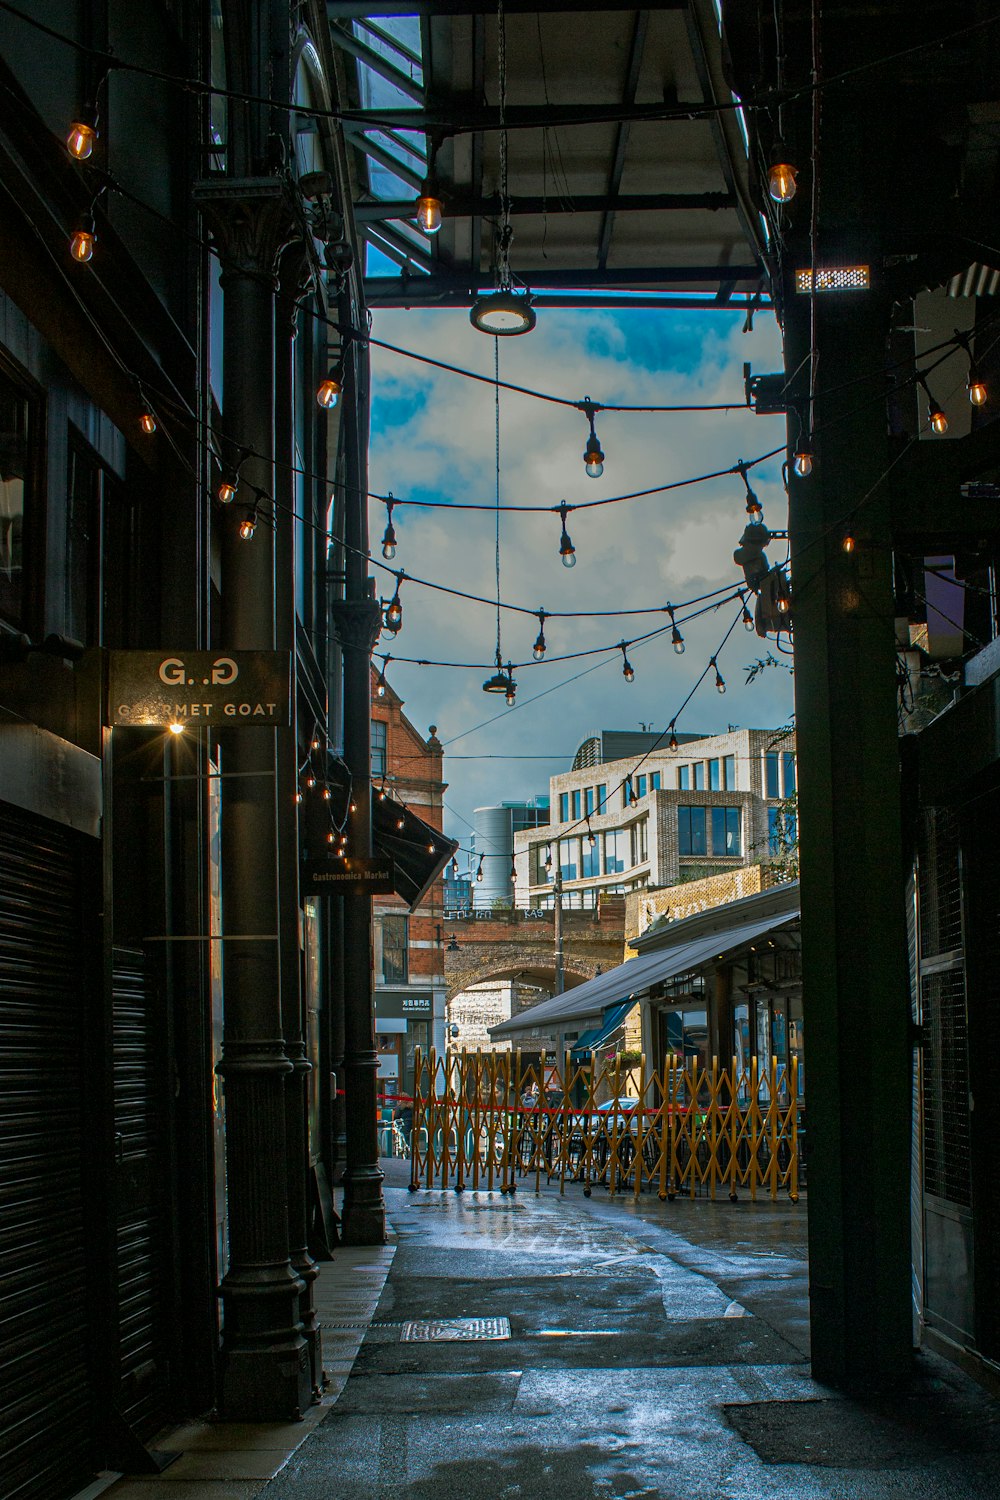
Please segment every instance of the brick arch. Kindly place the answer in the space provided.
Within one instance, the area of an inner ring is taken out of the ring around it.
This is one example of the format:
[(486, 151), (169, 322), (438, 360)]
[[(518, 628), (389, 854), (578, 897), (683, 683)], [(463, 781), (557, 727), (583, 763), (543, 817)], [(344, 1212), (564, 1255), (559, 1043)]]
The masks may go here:
[[(456, 994), (474, 984), (520, 977), (547, 985), (554, 991), (555, 976), (553, 923), (550, 915), (546, 920), (530, 920), (518, 912), (487, 920), (467, 920), (443, 924), (444, 962), (447, 997), (449, 1002)], [(563, 939), (565, 984), (567, 989), (594, 977), (599, 969), (605, 972), (623, 961), (623, 930), (619, 927), (596, 922), (587, 914), (573, 912), (565, 915)], [(452, 938), (458, 943), (457, 951), (448, 951)]]

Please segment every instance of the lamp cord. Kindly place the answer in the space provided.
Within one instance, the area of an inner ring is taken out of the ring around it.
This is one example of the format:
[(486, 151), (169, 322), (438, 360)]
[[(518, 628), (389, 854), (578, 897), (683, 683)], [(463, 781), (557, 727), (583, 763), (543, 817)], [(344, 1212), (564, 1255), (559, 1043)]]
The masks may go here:
[(512, 285), (509, 260), (513, 231), (511, 225), (511, 203), (508, 191), (508, 148), (509, 144), (506, 120), (506, 32), (504, 0), (498, 0), (497, 12), (499, 148), (499, 159), (501, 223), (499, 233), (497, 278), (499, 291), (508, 291)]

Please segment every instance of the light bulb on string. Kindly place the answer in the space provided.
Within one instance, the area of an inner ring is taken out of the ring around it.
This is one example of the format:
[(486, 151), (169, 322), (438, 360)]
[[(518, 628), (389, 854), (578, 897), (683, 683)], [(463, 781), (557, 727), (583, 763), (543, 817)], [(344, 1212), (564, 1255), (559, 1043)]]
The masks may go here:
[(517, 872), (515, 860), (512, 858), (510, 873), (510, 881), (512, 886), (516, 886), (517, 882)]
[(331, 410), (337, 405), (339, 398), (343, 391), (343, 363), (338, 363), (328, 374), (317, 389), (316, 395), (317, 405), (326, 410)]
[(566, 529), (566, 518), (570, 507), (562, 501), (558, 509), (561, 519), (562, 527), (560, 539), (559, 554), (564, 566), (570, 569), (576, 565), (576, 557), (575, 548)]
[(484, 879), (484, 875), (483, 864), (484, 856), (481, 855), (479, 859), (478, 865), (475, 877), (476, 883), (482, 883)]
[(988, 397), (987, 387), (974, 368), (970, 366), (968, 381), (968, 393), (970, 402), (973, 406), (980, 407), (986, 404)]
[(239, 524), (238, 531), (240, 539), (244, 541), (251, 541), (254, 537), (258, 521), (258, 515), (256, 509), (248, 511)]
[(714, 656), (710, 658), (710, 666), (715, 669), (715, 685), (717, 692), (721, 695), (726, 692), (726, 684), (720, 673), (716, 657)]
[(96, 113), (89, 108), (80, 112), (79, 116), (71, 123), (66, 139), (66, 147), (71, 157), (78, 161), (86, 161), (91, 157), (98, 137)]
[(385, 560), (390, 561), (395, 558), (397, 546), (397, 540), (392, 521), (394, 502), (391, 493), (387, 500), (387, 522), (382, 541), (382, 555)]
[(671, 623), (671, 641), (675, 654), (680, 655), (684, 654), (685, 646), (683, 637), (679, 629), (676, 624), (673, 606), (667, 605), (666, 610), (669, 616)]
[(545, 849), (544, 868), (550, 872), (553, 866), (553, 861), (551, 844), (547, 844)]
[(505, 700), (507, 706), (512, 707), (515, 705), (516, 695), (516, 684), (512, 674), (512, 663), (508, 662), (506, 670), (506, 677)]
[(400, 596), (400, 587), (405, 575), (401, 572), (396, 575), (397, 579), (395, 592), (386, 610), (384, 620), (384, 627), (392, 633), (398, 633), (401, 628), (403, 612)]
[(596, 846), (596, 835), (591, 827), (589, 814), (586, 819), (587, 836), (589, 845), (592, 848)]
[(799, 443), (793, 458), (793, 465), (794, 471), (798, 477), (803, 478), (809, 477), (813, 471), (814, 459), (810, 443)]
[(768, 193), (772, 200), (778, 203), (787, 203), (794, 197), (797, 189), (798, 168), (790, 161), (790, 153), (784, 142), (778, 141), (773, 148), (768, 173)]
[(333, 831), (330, 831), (327, 835), (327, 842), (331, 844), (335, 842), (336, 837)]
[(590, 430), (583, 456), (585, 464), (585, 471), (588, 477), (599, 478), (603, 474), (605, 457), (595, 430), (595, 415), (598, 408), (587, 397), (582, 404), (582, 409), (588, 418)]
[(299, 789), (294, 795), (294, 799), (297, 804), (301, 804), (304, 799), (303, 793)]
[(546, 644), (544, 636), (544, 629), (545, 611), (541, 608), (538, 612), (539, 626), (539, 632), (532, 649), (533, 657), (536, 662), (541, 661), (544, 657), (546, 649)]
[(157, 423), (154, 414), (147, 408), (140, 417), (140, 426), (142, 431), (147, 435), (154, 435), (157, 429)]
[(402, 831), (405, 826), (405, 818), (401, 815), (397, 820), (396, 824), (397, 830)]
[(763, 520), (763, 508), (757, 496), (750, 485), (748, 477), (748, 466), (740, 459), (737, 464), (736, 469), (743, 481), (746, 493), (746, 512), (749, 524), (760, 524)]
[(846, 530), (842, 538), (841, 545), (843, 552), (850, 555), (855, 549), (856, 545), (856, 540), (850, 531)]
[(918, 374), (917, 381), (923, 389), (928, 403), (928, 421), (933, 431), (940, 435), (945, 433), (948, 429), (948, 418), (942, 407), (936, 401), (924, 376)]
[(433, 174), (429, 174), (422, 183), (416, 206), (416, 219), (419, 227), (426, 235), (433, 235), (439, 232), (443, 221), (443, 204), (440, 194), (440, 190)]
[(331, 791), (329, 787), (324, 787), (322, 794), (324, 800), (329, 801), (332, 795)]
[(742, 608), (742, 622), (746, 631), (752, 633), (755, 629), (754, 620), (748, 608), (745, 599)]
[(82, 216), (70, 239), (69, 247), (71, 256), (79, 263), (89, 262), (92, 258), (97, 237), (94, 218), (92, 214), (87, 214)]
[(387, 685), (385, 677), (385, 671), (391, 657), (387, 655), (384, 659), (382, 668), (379, 673), (377, 678), (375, 691), (376, 695), (379, 699), (384, 699), (386, 695)]
[(669, 751), (676, 752), (678, 748), (678, 742), (676, 734), (674, 731), (673, 720), (671, 723), (671, 732), (668, 744)]
[(619, 645), (623, 658), (623, 663), (622, 674), (627, 683), (633, 683), (635, 676), (635, 672), (627, 656), (627, 651), (626, 644), (623, 640)]

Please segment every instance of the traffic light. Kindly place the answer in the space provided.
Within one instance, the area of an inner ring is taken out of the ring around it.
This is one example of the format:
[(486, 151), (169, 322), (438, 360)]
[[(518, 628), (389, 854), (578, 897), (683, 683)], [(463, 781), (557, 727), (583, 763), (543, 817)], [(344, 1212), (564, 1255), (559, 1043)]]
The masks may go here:
[(740, 540), (740, 544), (734, 552), (734, 560), (743, 570), (747, 586), (755, 592), (771, 570), (764, 550), (771, 540), (771, 534), (762, 522), (749, 522), (745, 528)]

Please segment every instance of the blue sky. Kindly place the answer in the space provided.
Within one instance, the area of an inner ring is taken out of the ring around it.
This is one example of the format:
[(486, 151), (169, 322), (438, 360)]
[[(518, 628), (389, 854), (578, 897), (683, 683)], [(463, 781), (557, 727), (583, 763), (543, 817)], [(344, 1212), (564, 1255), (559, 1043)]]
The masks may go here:
[[(469, 670), (390, 663), (386, 674), (421, 733), (434, 723), (445, 746), (446, 829), (467, 846), (475, 806), (547, 792), (549, 775), (567, 769), (579, 742), (599, 728), (666, 727), (739, 609), (730, 603), (684, 626), (685, 654), (676, 656), (667, 637), (628, 647), (636, 680), (626, 683), (617, 644), (663, 625), (663, 613), (617, 619), (553, 620), (546, 624), (547, 661), (530, 663), (538, 619), (502, 613), (502, 655), (522, 664), (514, 709), (481, 691), (496, 648), (496, 610), (405, 582), (403, 630), (375, 648), (396, 655), (476, 664)], [(610, 610), (676, 604), (742, 580), (731, 556), (745, 522), (745, 493), (738, 475), (569, 516), (568, 526), (579, 560), (571, 571), (560, 564), (558, 515), (501, 515), (501, 598), (534, 610)], [(541, 309), (532, 334), (500, 342), (500, 378), (577, 400), (652, 405), (743, 402), (743, 361), (761, 373), (781, 368), (780, 335), (772, 316), (759, 314), (752, 334), (742, 334), (742, 313)], [(587, 478), (581, 457), (589, 429), (583, 413), (501, 391), (501, 497), (504, 502), (545, 506), (582, 502), (680, 480), (754, 457), (783, 443), (783, 420), (749, 413), (597, 414), (597, 429), (606, 457), (602, 479)], [(394, 496), (492, 504), (496, 486), (494, 388), (374, 348), (370, 488)], [(398, 506), (393, 517), (399, 545), (393, 566), (419, 577), (495, 598), (494, 514)], [(788, 723), (792, 710), (791, 676), (787, 671), (770, 669), (745, 686), (745, 668), (768, 651), (768, 645), (737, 626), (719, 662), (728, 690), (719, 696), (711, 675), (677, 724), (683, 731), (767, 726)], [(374, 336), (493, 377), (494, 342), (472, 328), (463, 310), (392, 310), (375, 314)], [(777, 460), (756, 469), (751, 480), (773, 528), (786, 525), (786, 504)], [(371, 507), (372, 557), (380, 562), (385, 506)], [(609, 653), (556, 665), (554, 655), (606, 646)], [(392, 594), (392, 577), (375, 569), (381, 593)]]

